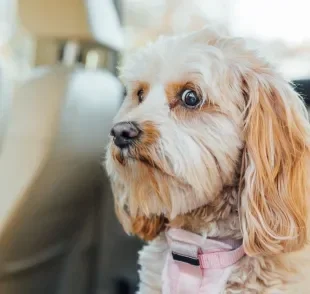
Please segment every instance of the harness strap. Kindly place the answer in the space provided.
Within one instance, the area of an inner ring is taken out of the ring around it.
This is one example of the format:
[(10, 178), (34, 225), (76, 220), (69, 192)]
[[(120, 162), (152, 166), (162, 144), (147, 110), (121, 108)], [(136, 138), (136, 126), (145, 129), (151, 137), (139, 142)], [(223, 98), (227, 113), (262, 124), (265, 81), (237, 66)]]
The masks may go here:
[(234, 250), (225, 250), (221, 249), (217, 250), (214, 250), (210, 252), (202, 253), (202, 250), (197, 245), (184, 243), (176, 240), (172, 240), (170, 244), (173, 260), (189, 264), (193, 266), (198, 266), (202, 269), (215, 269), (224, 268), (232, 265), (242, 258), (245, 254), (244, 249), (242, 244)]
[[(240, 245), (241, 240), (227, 240), (221, 241), (210, 239), (206, 239), (201, 236), (195, 235), (191, 233), (180, 230), (171, 230), (167, 235), (167, 237), (171, 252), (171, 265), (168, 273), (170, 281), (170, 293), (175, 294), (200, 293), (200, 289), (205, 288), (207, 283), (211, 288), (216, 289), (227, 280), (230, 271), (229, 267), (241, 259), (245, 254), (242, 244)], [(213, 275), (210, 271), (209, 270), (213, 271)]]
[(233, 250), (229, 251), (222, 251), (207, 253), (202, 254), (198, 254), (198, 256), (200, 263), (200, 267), (203, 269), (210, 269), (225, 268), (234, 264), (242, 258), (245, 254), (244, 250), (243, 245), (242, 245), (237, 248)]

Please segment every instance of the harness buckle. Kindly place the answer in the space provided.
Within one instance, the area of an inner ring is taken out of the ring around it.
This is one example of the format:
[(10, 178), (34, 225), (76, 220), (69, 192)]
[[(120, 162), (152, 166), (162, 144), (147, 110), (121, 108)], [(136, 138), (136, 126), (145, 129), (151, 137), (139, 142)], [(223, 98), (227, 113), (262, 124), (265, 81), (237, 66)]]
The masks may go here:
[(198, 257), (196, 258), (189, 256), (180, 254), (172, 251), (172, 256), (174, 261), (177, 261), (189, 264), (195, 266), (200, 267), (200, 261)]

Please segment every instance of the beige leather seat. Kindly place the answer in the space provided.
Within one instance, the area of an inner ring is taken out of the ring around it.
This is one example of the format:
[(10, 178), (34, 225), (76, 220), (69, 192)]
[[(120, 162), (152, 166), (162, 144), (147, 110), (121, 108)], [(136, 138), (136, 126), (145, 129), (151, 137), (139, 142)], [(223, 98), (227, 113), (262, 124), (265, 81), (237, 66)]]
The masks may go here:
[(9, 80), (5, 74), (5, 71), (1, 64), (1, 60), (0, 62), (0, 155), (1, 153), (2, 147), (4, 139), (7, 129), (8, 125), (9, 111), (10, 110), (11, 94), (13, 86), (13, 84), (11, 80)]
[(0, 159), (0, 293), (11, 294), (34, 294), (38, 293), (53, 294), (85, 294), (95, 277), (90, 275), (89, 267), (94, 258), (93, 248), (99, 223), (100, 195), (112, 199), (109, 184), (105, 180), (100, 161), (103, 154), (113, 118), (121, 102), (123, 89), (117, 79), (106, 71), (89, 71), (77, 68), (67, 68), (60, 66), (47, 69), (37, 69), (31, 79), (18, 89), (14, 95), (7, 133), (4, 139)]

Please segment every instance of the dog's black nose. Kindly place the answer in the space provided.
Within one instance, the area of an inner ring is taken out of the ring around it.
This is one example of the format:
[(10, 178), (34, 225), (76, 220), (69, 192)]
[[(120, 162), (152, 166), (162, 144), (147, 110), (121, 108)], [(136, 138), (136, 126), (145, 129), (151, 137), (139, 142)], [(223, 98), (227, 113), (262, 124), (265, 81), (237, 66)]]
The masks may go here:
[(121, 123), (117, 123), (112, 129), (110, 134), (114, 137), (114, 144), (120, 148), (125, 148), (129, 146), (133, 141), (139, 137), (140, 131), (135, 122), (122, 122)]

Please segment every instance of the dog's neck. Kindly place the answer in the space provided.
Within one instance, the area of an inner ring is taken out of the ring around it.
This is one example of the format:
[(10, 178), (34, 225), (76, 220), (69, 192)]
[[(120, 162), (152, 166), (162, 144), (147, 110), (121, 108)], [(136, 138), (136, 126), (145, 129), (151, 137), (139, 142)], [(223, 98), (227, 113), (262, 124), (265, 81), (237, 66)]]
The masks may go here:
[(209, 237), (218, 238), (226, 238), (241, 239), (242, 237), (239, 220), (238, 207), (238, 185), (233, 186), (227, 186), (216, 196), (215, 200), (208, 204), (185, 214), (179, 215), (173, 219), (168, 220), (164, 215), (158, 216), (154, 215), (150, 217), (142, 216), (137, 216), (132, 219), (132, 226), (131, 233), (138, 236), (145, 241), (153, 240), (160, 232), (166, 230), (167, 228), (178, 228)]
[(208, 237), (241, 239), (242, 237), (239, 220), (238, 207), (238, 195), (237, 186), (226, 186), (216, 198), (215, 200), (207, 205), (200, 207), (186, 214), (178, 216), (172, 220), (169, 221), (168, 226), (175, 228), (181, 228), (188, 231), (199, 234), (204, 235)]

